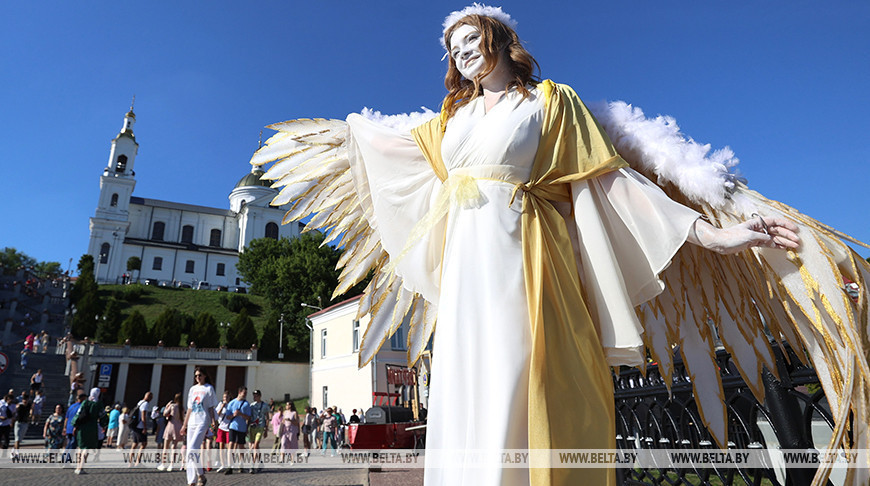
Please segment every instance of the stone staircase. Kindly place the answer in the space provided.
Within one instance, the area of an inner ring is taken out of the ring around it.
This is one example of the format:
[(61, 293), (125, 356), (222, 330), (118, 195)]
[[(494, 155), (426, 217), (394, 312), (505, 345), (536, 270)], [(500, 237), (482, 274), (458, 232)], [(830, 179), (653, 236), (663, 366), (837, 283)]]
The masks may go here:
[(44, 377), (42, 389), (45, 395), (45, 400), (42, 411), (42, 415), (37, 424), (30, 426), (25, 437), (28, 444), (43, 444), (42, 432), (45, 421), (54, 410), (56, 404), (61, 403), (66, 408), (69, 395), (69, 377), (64, 374), (66, 363), (64, 355), (54, 354), (54, 346), (49, 346), (47, 354), (30, 353), (28, 357), (28, 364), (26, 370), (21, 370), (19, 363), (21, 346), (6, 346), (1, 349), (9, 358), (9, 366), (0, 376), (0, 391), (4, 396), (9, 389), (13, 389), (16, 396), (23, 390), (30, 390), (30, 379), (37, 369), (41, 369)]

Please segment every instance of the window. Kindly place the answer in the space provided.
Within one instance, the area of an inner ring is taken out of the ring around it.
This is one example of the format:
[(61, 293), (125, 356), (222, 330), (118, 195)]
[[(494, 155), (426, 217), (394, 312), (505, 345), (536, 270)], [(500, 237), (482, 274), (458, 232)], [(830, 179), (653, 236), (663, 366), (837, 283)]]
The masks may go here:
[(327, 335), (327, 331), (328, 330), (324, 329), (321, 332), (321, 358), (325, 358), (326, 356)]
[(154, 257), (152, 266), (152, 270), (162, 270), (162, 265), (163, 261), (162, 257)]
[(325, 410), (328, 406), (328, 388), (327, 386), (323, 386), (322, 391), (323, 404), (321, 408)]
[(406, 350), (406, 343), (404, 335), (404, 322), (403, 325), (399, 327), (390, 339), (391, 345), (392, 350)]
[(209, 246), (216, 247), (221, 247), (221, 230), (217, 229), (212, 229), (210, 233), (210, 239)]
[(216, 275), (219, 276), (224, 276), (225, 274), (225, 264), (223, 263), (217, 263), (216, 271)]
[(119, 197), (117, 193), (113, 193), (111, 197), (110, 206), (115, 207), (117, 206)]
[(121, 155), (117, 157), (116, 172), (120, 173), (125, 172), (126, 169), (127, 157), (126, 155)]
[(359, 320), (354, 320), (352, 326), (353, 332), (352, 330), (352, 335), (353, 351), (358, 353), (360, 346), (360, 325)]
[(273, 222), (268, 222), (265, 228), (265, 237), (267, 238), (278, 239), (279, 233), (279, 229), (277, 224)]
[(192, 260), (187, 260), (185, 266), (185, 273), (194, 273), (194, 261)]
[(151, 240), (162, 241), (164, 240), (165, 222), (158, 221), (153, 223)]
[(99, 263), (103, 264), (108, 263), (108, 259), (110, 248), (110, 247), (109, 243), (103, 243), (101, 246), (99, 257)]
[(181, 243), (192, 243), (193, 239), (194, 227), (191, 225), (186, 225), (182, 227)]

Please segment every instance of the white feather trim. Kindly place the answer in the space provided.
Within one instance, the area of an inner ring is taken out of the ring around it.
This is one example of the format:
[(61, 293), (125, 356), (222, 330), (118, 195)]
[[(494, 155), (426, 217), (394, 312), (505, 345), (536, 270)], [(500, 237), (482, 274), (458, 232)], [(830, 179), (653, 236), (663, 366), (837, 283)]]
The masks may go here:
[(669, 116), (646, 117), (641, 109), (621, 101), (592, 103), (588, 106), (611, 139), (618, 152), (631, 164), (637, 164), (649, 173), (654, 173), (659, 179), (658, 184), (673, 183), (691, 200), (697, 203), (705, 203), (717, 209), (731, 203), (730, 197), (737, 187), (738, 176), (731, 171), (739, 162), (730, 148), (726, 147), (710, 153), (710, 144), (700, 144), (682, 133), (674, 118)]
[(379, 111), (373, 110), (367, 107), (363, 108), (360, 114), (364, 117), (385, 126), (393, 128), (402, 131), (408, 131), (434, 118), (439, 114), (423, 106), (421, 106), (422, 112), (417, 112), (388, 115), (383, 114)]

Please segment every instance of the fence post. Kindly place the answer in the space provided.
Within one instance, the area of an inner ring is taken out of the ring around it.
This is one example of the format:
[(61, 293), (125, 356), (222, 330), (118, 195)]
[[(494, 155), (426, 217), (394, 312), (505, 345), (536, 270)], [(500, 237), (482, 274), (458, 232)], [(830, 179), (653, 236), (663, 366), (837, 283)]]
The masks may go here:
[[(799, 401), (789, 393), (790, 386), (789, 373), (785, 365), (785, 360), (780, 349), (776, 346), (772, 346), (780, 376), (787, 383), (779, 382), (769, 370), (764, 369), (762, 375), (765, 391), (765, 406), (769, 412), (770, 419), (773, 423), (776, 435), (782, 449), (815, 449), (814, 445), (803, 426), (804, 422)], [(811, 485), (816, 470), (811, 468), (795, 467), (788, 467), (786, 471), (788, 484), (795, 486), (807, 486)], [(826, 484), (831, 485), (830, 480)]]

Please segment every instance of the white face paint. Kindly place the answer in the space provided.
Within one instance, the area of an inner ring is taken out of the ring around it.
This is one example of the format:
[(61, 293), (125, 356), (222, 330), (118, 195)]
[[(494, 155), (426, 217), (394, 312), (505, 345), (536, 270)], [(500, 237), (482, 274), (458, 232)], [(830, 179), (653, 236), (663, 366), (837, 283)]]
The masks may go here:
[(454, 31), (450, 38), (450, 55), (454, 60), (458, 70), (466, 79), (473, 80), (475, 76), (482, 72), (485, 66), (485, 60), (480, 48), (481, 36), (477, 28), (469, 25), (463, 24)]

